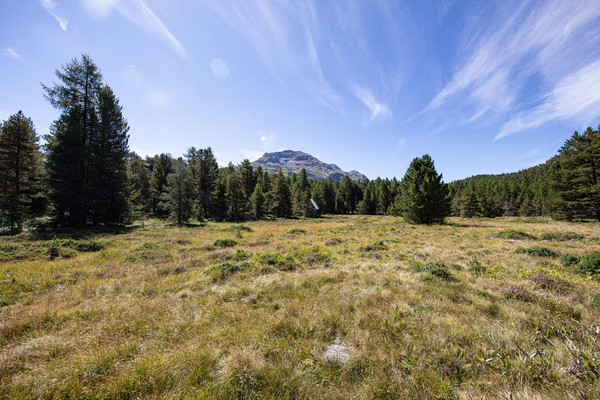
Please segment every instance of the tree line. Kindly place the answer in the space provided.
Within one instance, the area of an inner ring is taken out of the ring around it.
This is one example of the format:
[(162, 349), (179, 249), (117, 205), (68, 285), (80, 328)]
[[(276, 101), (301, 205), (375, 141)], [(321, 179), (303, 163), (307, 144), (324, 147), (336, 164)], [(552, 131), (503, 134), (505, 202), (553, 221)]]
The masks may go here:
[(600, 134), (589, 127), (582, 135), (576, 132), (559, 151), (558, 155), (545, 164), (512, 174), (483, 175), (445, 184), (428, 154), (413, 160), (401, 181), (395, 178), (355, 181), (346, 176), (340, 181), (308, 179), (305, 169), (285, 176), (282, 171), (270, 174), (246, 160), (237, 165), (219, 166), (210, 147), (198, 149), (191, 147), (181, 158), (163, 154), (143, 158), (128, 150), (129, 127), (118, 99), (103, 79), (100, 71), (88, 55), (69, 62), (56, 71), (59, 83), (42, 87), (45, 97), (60, 113), (41, 147), (32, 121), (19, 111), (0, 125), (0, 223), (12, 232), (22, 231), (25, 222), (44, 217), (59, 225), (78, 227), (90, 224), (124, 224), (138, 219), (158, 218), (180, 223), (209, 219), (233, 221), (264, 218), (317, 217), (323, 214), (388, 214), (402, 216), (411, 223), (441, 223), (446, 216), (480, 217), (547, 215), (564, 219), (589, 218), (600, 220)]

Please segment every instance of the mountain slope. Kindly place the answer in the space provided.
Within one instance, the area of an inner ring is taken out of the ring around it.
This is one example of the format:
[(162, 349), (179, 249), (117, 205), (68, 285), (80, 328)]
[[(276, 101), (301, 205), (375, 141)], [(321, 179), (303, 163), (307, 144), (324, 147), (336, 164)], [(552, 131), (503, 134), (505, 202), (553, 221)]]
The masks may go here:
[(299, 173), (302, 168), (306, 168), (307, 177), (318, 180), (324, 180), (330, 177), (335, 181), (341, 181), (346, 174), (353, 180), (362, 180), (367, 179), (365, 175), (353, 170), (348, 172), (341, 170), (337, 165), (324, 163), (311, 155), (300, 151), (285, 150), (285, 151), (266, 153), (257, 160), (251, 163), (254, 167), (261, 166), (263, 170), (271, 174), (278, 172), (281, 167), (284, 174)]

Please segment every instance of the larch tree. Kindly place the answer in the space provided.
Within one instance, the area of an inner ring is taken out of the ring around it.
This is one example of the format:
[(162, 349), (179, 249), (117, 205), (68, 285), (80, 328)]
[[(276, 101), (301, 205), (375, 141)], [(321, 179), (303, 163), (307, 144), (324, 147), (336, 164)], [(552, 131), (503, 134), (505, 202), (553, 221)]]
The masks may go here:
[[(117, 100), (112, 92), (102, 81), (101, 72), (88, 55), (82, 55), (81, 60), (75, 59), (63, 66), (56, 74), (61, 83), (49, 87), (42, 84), (46, 99), (61, 113), (59, 117), (52, 125), (50, 134), (46, 136), (47, 167), (49, 176), (50, 196), (54, 206), (56, 221), (61, 224), (73, 226), (82, 226), (89, 222), (100, 223), (122, 222), (127, 212), (126, 193), (126, 185), (127, 125)], [(102, 209), (109, 203), (109, 209)]]
[(34, 198), (39, 190), (39, 183), (41, 155), (39, 150), (38, 139), (32, 121), (20, 111), (9, 117), (0, 127), (0, 220), (3, 225), (7, 225), (11, 232), (20, 232), (23, 228), (23, 223), (31, 214), (31, 207)]

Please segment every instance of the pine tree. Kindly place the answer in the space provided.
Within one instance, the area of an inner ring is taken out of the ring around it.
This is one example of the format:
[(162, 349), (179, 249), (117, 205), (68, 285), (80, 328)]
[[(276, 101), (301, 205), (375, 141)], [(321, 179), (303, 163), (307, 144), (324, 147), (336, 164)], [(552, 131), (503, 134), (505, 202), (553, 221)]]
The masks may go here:
[(215, 199), (217, 187), (217, 182), (219, 178), (219, 170), (217, 162), (210, 147), (198, 150), (193, 147), (188, 150), (186, 157), (191, 169), (192, 178), (195, 189), (195, 199), (202, 207), (202, 209), (207, 216), (214, 216), (219, 213), (215, 209)]
[(250, 200), (252, 211), (254, 218), (258, 220), (264, 218), (266, 211), (266, 198), (262, 190), (262, 187), (259, 181), (256, 185)]
[(291, 196), (289, 184), (280, 168), (279, 172), (271, 176), (270, 189), (268, 196), (268, 202), (269, 212), (276, 216), (276, 217), (287, 218), (291, 216), (292, 209), (291, 200)]
[(169, 217), (179, 224), (189, 221), (192, 215), (193, 207), (193, 199), (194, 188), (188, 168), (185, 162), (182, 158), (172, 161), (172, 172), (167, 175), (167, 184), (165, 189), (161, 196), (161, 208), (169, 212)]
[(151, 213), (151, 201), (149, 171), (149, 167), (145, 161), (140, 158), (137, 154), (131, 152), (127, 166), (127, 176), (128, 184), (129, 202), (132, 215), (135, 218), (143, 218)]
[(450, 203), (447, 186), (442, 180), (442, 175), (436, 172), (433, 160), (427, 154), (420, 158), (415, 158), (410, 165), (401, 183), (400, 194), (398, 199), (403, 218), (408, 222), (418, 224), (426, 224), (443, 223), (444, 219), (450, 214)]
[(163, 153), (155, 156), (152, 165), (152, 170), (150, 174), (150, 191), (152, 198), (152, 214), (156, 217), (165, 218), (169, 215), (169, 211), (161, 206), (163, 195), (167, 190), (168, 180), (168, 175), (174, 172), (173, 167), (173, 160), (170, 154)]
[(239, 173), (235, 172), (229, 172), (225, 180), (226, 184), (226, 196), (228, 208), (227, 217), (230, 221), (236, 221), (242, 219), (243, 213), (245, 206), (245, 197), (243, 184)]
[(98, 106), (98, 113), (99, 119), (97, 131), (90, 141), (90, 174), (93, 184), (90, 191), (92, 219), (94, 223), (123, 223), (128, 213), (127, 165), (126, 160), (129, 152), (128, 147), (128, 125), (122, 114), (122, 108), (110, 87), (105, 86), (99, 91)]
[(81, 60), (74, 59), (55, 72), (61, 83), (50, 87), (43, 85), (46, 99), (62, 113), (53, 124), (50, 135), (46, 136), (47, 164), (49, 175), (50, 196), (54, 205), (56, 221), (62, 224), (80, 226), (89, 222), (104, 223), (122, 222), (126, 212), (126, 168), (125, 159), (127, 155), (127, 124), (122, 115), (122, 110), (110, 88), (103, 84), (101, 72), (88, 55), (83, 55)]
[(550, 181), (554, 196), (553, 206), (556, 216), (565, 218), (569, 220), (579, 218), (583, 219), (590, 218), (600, 221), (600, 129), (594, 130), (589, 126), (583, 134), (576, 132), (565, 143), (559, 151), (559, 156), (552, 167), (550, 175)]
[(7, 121), (0, 125), (0, 223), (7, 224), (12, 232), (20, 232), (23, 228), (23, 223), (31, 214), (31, 205), (39, 190), (39, 178), (41, 170), (40, 166), (41, 156), (39, 150), (38, 139), (31, 119), (26, 117), (21, 111), (9, 117)]
[(254, 173), (253, 167), (248, 159), (244, 159), (239, 165), (238, 168), (241, 180), (244, 196), (244, 211), (247, 207), (246, 208), (246, 204), (248, 204), (256, 185), (256, 177)]

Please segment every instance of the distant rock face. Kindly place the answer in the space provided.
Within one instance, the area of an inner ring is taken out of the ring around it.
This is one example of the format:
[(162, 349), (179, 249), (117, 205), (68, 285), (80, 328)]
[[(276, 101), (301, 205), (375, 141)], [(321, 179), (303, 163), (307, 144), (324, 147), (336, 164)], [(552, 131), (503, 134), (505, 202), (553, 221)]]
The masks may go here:
[(309, 154), (299, 151), (285, 150), (285, 151), (266, 153), (260, 158), (252, 163), (253, 167), (261, 166), (263, 170), (270, 174), (277, 173), (281, 168), (284, 174), (299, 173), (302, 168), (306, 168), (307, 177), (318, 180), (325, 180), (330, 177), (335, 181), (341, 181), (346, 174), (353, 180), (357, 181), (367, 179), (365, 175), (353, 170), (348, 172), (342, 171), (336, 164), (327, 164), (321, 161)]

